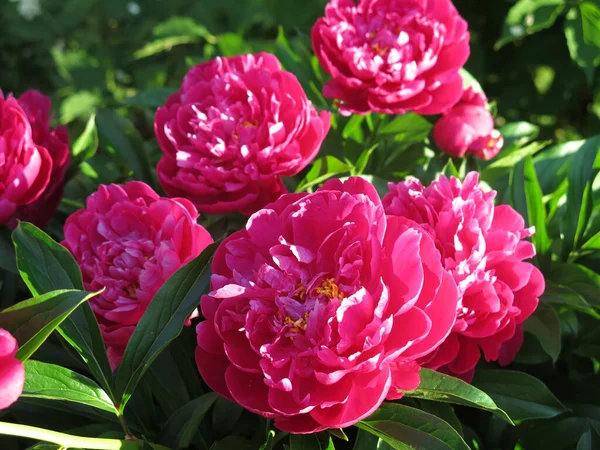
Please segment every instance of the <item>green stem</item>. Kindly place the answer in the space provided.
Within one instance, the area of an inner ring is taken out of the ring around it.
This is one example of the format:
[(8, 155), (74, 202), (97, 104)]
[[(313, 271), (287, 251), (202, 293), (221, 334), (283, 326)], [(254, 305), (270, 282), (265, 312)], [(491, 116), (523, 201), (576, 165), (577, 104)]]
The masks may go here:
[(94, 438), (75, 436), (35, 427), (4, 422), (0, 422), (0, 435), (16, 436), (28, 438), (41, 441), (54, 443), (66, 448), (80, 448), (92, 450), (140, 450), (143, 442), (139, 441)]

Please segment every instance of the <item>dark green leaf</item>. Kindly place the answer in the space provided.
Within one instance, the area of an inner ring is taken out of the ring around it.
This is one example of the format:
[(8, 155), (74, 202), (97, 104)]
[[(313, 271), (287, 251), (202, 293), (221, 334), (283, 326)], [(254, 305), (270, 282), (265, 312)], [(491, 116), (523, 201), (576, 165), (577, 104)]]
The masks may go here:
[(294, 434), (290, 435), (290, 450), (335, 450), (331, 437), (324, 433), (318, 433), (316, 434)]
[(559, 319), (553, 307), (545, 303), (540, 303), (533, 315), (526, 320), (524, 326), (524, 330), (532, 334), (538, 339), (544, 350), (552, 359), (555, 363), (557, 361), (561, 350), (561, 332)]
[(600, 275), (593, 271), (582, 265), (571, 263), (566, 264), (553, 264), (551, 273), (549, 277), (552, 281), (575, 291), (582, 296), (590, 304), (596, 309), (600, 309)]
[(481, 173), (481, 179), (484, 181), (489, 182), (503, 175), (508, 174), (515, 165), (529, 156), (533, 155), (545, 147), (548, 144), (544, 142), (534, 142), (526, 146), (505, 156), (503, 156), (501, 152), (500, 157), (494, 159), (492, 163), (487, 166)]
[(578, 442), (576, 450), (595, 450), (600, 448), (600, 436), (594, 427), (590, 427), (590, 430), (589, 430), (583, 434)]
[(161, 351), (174, 339), (179, 335), (185, 322), (192, 312), (198, 305), (201, 296), (208, 287), (210, 279), (209, 263), (219, 243), (214, 243), (208, 247), (196, 258), (181, 268), (167, 280), (154, 297), (137, 326), (126, 348), (123, 359), (115, 372), (115, 389), (118, 398), (122, 398), (119, 409), (122, 411), (142, 376)]
[(40, 295), (54, 290), (71, 288), (83, 290), (83, 284), (79, 267), (68, 250), (55, 242), (45, 233), (30, 223), (21, 222), (13, 232), (12, 237), (16, 249), (17, 265), (22, 277), (30, 290), (35, 295)]
[(217, 397), (216, 393), (211, 392), (193, 400), (180, 408), (171, 416), (163, 427), (161, 431), (159, 440), (161, 444), (168, 446), (174, 449), (179, 449), (188, 447), (191, 443), (206, 413), (215, 401)]
[(240, 436), (232, 435), (218, 441), (214, 442), (210, 448), (210, 450), (255, 450), (257, 447), (246, 439)]
[(353, 450), (392, 450), (393, 448), (377, 436), (366, 431), (362, 429), (359, 429), (355, 440)]
[(379, 409), (368, 418), (360, 422), (356, 426), (377, 436), (395, 449), (409, 449), (446, 450), (450, 449), (461, 450), (469, 450), (468, 446), (457, 432), (449, 424), (435, 416), (414, 408), (398, 404), (384, 403)]
[(128, 105), (134, 105), (143, 106), (151, 108), (156, 108), (165, 104), (168, 98), (177, 91), (177, 89), (169, 88), (150, 88), (124, 100), (124, 103)]
[[(20, 223), (13, 233), (13, 239), (16, 248), (19, 270), (28, 287), (33, 294), (37, 295), (59, 289), (84, 289), (80, 270), (78, 264), (67, 249), (54, 241), (42, 231), (28, 223)], [(112, 374), (103, 341), (97, 321), (89, 305), (82, 303), (61, 325), (58, 330), (65, 339), (76, 349), (100, 384), (113, 399), (110, 378)]]
[(535, 226), (535, 233), (532, 238), (534, 244), (536, 248), (539, 260), (547, 264), (550, 262), (550, 252), (552, 243), (548, 235), (546, 224), (546, 210), (543, 201), (543, 194), (538, 181), (536, 171), (531, 157), (525, 158), (524, 170), (525, 184), (524, 184), (528, 215), (528, 220), (529, 226)]
[(574, 249), (578, 249), (579, 241), (584, 232), (591, 214), (592, 208), (592, 203), (591, 186), (595, 177), (596, 172), (593, 167), (600, 145), (600, 136), (596, 136), (585, 141), (573, 158), (568, 173), (568, 187), (566, 213), (563, 222), (563, 231), (564, 235), (563, 244), (563, 259)]
[(55, 365), (31, 360), (25, 362), (26, 377), (23, 392), (23, 397), (30, 397), (53, 400), (60, 400), (79, 403), (116, 414), (117, 411), (108, 395), (92, 380), (68, 369)]
[(514, 420), (540, 419), (553, 417), (567, 411), (564, 406), (539, 379), (525, 373), (507, 370), (481, 370), (476, 372), (473, 385), (487, 393), (495, 402), (501, 408)]
[(495, 45), (495, 48), (499, 48), (508, 43), (517, 40), (541, 30), (550, 27), (555, 21), (566, 5), (563, 0), (519, 0), (510, 10), (505, 20), (502, 35)]
[(18, 303), (0, 313), (0, 328), (7, 329), (17, 340), (20, 346), (16, 356), (23, 361), (27, 360), (58, 326), (81, 304), (98, 294), (72, 290), (56, 290)]
[(550, 280), (546, 280), (546, 286), (541, 298), (540, 299), (540, 303), (546, 303), (558, 306), (567, 306), (568, 308), (577, 310), (593, 316), (593, 317), (600, 318), (600, 316), (586, 300), (586, 299), (573, 289), (554, 283)]
[(497, 406), (489, 395), (473, 386), (457, 378), (424, 368), (419, 371), (421, 382), (416, 390), (405, 392), (405, 396), (415, 398), (462, 405), (473, 407), (491, 412), (502, 418), (510, 423), (513, 423), (506, 413)]
[(349, 438), (341, 428), (333, 428), (327, 430), (331, 435), (336, 437), (347, 442), (349, 441)]
[(2, 226), (0, 229), (0, 269), (4, 269), (13, 273), (18, 274), (16, 263), (15, 249), (11, 240), (10, 235), (10, 230), (6, 227)]
[(96, 122), (100, 143), (109, 149), (112, 154), (121, 159), (132, 171), (136, 179), (147, 182), (152, 185), (153, 181), (150, 169), (150, 165), (140, 137), (131, 123), (126, 119), (120, 116), (114, 111), (106, 109), (97, 110)]

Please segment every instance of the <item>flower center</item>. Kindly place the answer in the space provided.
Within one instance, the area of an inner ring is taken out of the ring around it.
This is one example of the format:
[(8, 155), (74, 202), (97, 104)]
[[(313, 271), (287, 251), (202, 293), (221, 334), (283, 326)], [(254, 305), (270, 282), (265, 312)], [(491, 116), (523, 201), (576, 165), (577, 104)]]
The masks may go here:
[(339, 290), (339, 286), (335, 282), (334, 278), (328, 278), (323, 281), (319, 287), (315, 288), (315, 292), (318, 294), (322, 294), (326, 296), (330, 299), (336, 298), (340, 300), (344, 300), (344, 294)]

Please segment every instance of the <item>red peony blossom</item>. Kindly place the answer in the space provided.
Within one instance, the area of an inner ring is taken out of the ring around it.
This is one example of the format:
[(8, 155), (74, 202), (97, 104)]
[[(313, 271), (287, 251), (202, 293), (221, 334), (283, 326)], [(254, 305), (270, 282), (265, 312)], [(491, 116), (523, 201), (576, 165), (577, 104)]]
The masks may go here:
[(151, 300), (163, 284), (175, 271), (201, 253), (201, 251), (213, 241), (208, 232), (197, 223), (198, 213), (189, 200), (161, 198), (148, 186), (141, 182), (132, 181), (124, 185), (101, 185), (97, 192), (88, 197), (86, 208), (76, 212), (67, 219), (64, 229), (65, 239), (62, 244), (71, 251), (81, 268), (85, 289), (95, 291), (106, 288), (104, 292), (90, 300), (90, 304), (98, 319), (113, 369), (119, 364), (128, 341)]
[(452, 333), (438, 350), (420, 361), (423, 366), (449, 373), (470, 382), (482, 350), (486, 361), (498, 361), (503, 365), (510, 364), (522, 344), (522, 322), (534, 312), (545, 286), (544, 278), (539, 270), (531, 264), (523, 261), (536, 255), (532, 243), (522, 240), (534, 233), (534, 228), (524, 228), (524, 219), (508, 205), (493, 206), (495, 191), (484, 192), (478, 184), (478, 172), (470, 172), (462, 184), (458, 179), (442, 176), (425, 189), (416, 178), (395, 185), (390, 183), (390, 191), (382, 200), (387, 214), (412, 219), (431, 233), (440, 252), (443, 265), (456, 281), (459, 295), (458, 316)]
[(49, 98), (36, 91), (28, 91), (18, 100), (11, 96), (4, 98), (0, 90), (0, 224), (16, 225), (16, 219), (29, 221), (41, 227), (45, 227), (55, 213), (62, 195), (65, 173), (70, 163), (69, 150), (69, 140), (66, 127), (62, 126), (50, 131), (48, 123), (51, 105)]
[(206, 319), (198, 325), (196, 360), (201, 376), (214, 391), (254, 412), (273, 419), (279, 429), (294, 433), (311, 433), (329, 428), (349, 426), (370, 415), (384, 400), (401, 398), (403, 390), (415, 389), (420, 382), (418, 360), (433, 351), (448, 335), (456, 317), (457, 292), (452, 277), (442, 269), (439, 253), (429, 235), (414, 222), (403, 218), (386, 217), (377, 193), (372, 185), (360, 177), (345, 181), (331, 180), (313, 194), (287, 194), (250, 217), (246, 228), (231, 235), (219, 247), (213, 261), (212, 292), (201, 299), (201, 310)]
[(450, 0), (335, 0), (331, 0), (325, 10), (325, 16), (317, 21), (312, 30), (312, 40), (315, 53), (322, 67), (332, 76), (323, 89), (323, 96), (339, 100), (341, 114), (365, 114), (372, 111), (388, 114), (402, 114), (408, 111), (424, 114), (438, 114), (447, 110), (459, 100), (463, 89), (459, 71), (467, 60), (470, 53), (467, 23), (461, 18)]
[(433, 130), (433, 136), (436, 143), (442, 150), (454, 157), (462, 157), (471, 154), (484, 160), (489, 160), (495, 157), (501, 150), (503, 143), (503, 138), (499, 132), (494, 129), (494, 121), (490, 112), (486, 109), (487, 97), (482, 93), (477, 93), (471, 88), (465, 90), (460, 101), (454, 106), (441, 118), (437, 122)]
[(18, 344), (15, 338), (6, 330), (0, 328), (0, 409), (7, 408), (16, 401), (21, 394), (24, 386), (25, 376), (24, 366), (15, 356), (18, 349)]
[(46, 149), (52, 160), (52, 169), (49, 183), (41, 196), (35, 202), (17, 208), (16, 217), (21, 220), (31, 222), (41, 227), (45, 227), (53, 217), (58, 207), (63, 194), (66, 173), (70, 163), (70, 145), (68, 131), (66, 126), (60, 126), (51, 131), (49, 121), (51, 106), (50, 98), (45, 96), (37, 91), (31, 90), (23, 94), (18, 101), (28, 117), (32, 130), (33, 141)]
[(319, 114), (308, 99), (294, 75), (281, 69), (279, 62), (272, 54), (258, 53), (227, 58), (219, 58), (193, 67), (186, 76), (179, 92), (171, 96), (163, 107), (158, 109), (155, 121), (155, 132), (164, 155), (158, 166), (158, 175), (162, 186), (170, 196), (182, 196), (192, 201), (201, 212), (222, 213), (236, 211), (251, 214), (287, 191), (280, 177), (295, 175), (310, 163), (317, 153), (330, 127), (330, 114), (324, 111)]

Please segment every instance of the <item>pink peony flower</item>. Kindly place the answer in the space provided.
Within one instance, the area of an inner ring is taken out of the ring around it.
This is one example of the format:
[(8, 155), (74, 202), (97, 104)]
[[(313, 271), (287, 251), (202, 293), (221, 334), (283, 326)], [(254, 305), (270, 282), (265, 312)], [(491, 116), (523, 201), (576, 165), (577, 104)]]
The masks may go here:
[(416, 178), (390, 186), (390, 192), (382, 199), (387, 214), (414, 220), (431, 233), (441, 254), (443, 265), (456, 281), (459, 295), (458, 316), (452, 333), (439, 349), (419, 362), (427, 367), (440, 370), (470, 381), (482, 351), (486, 361), (498, 361), (505, 366), (512, 361), (522, 343), (522, 322), (534, 312), (545, 286), (544, 278), (539, 270), (531, 264), (523, 261), (536, 255), (532, 243), (523, 240), (535, 232), (534, 228), (524, 228), (524, 219), (508, 205), (493, 206), (496, 191), (484, 192), (478, 184), (478, 172), (470, 172), (462, 184), (458, 179), (442, 176), (425, 189)]
[(198, 325), (196, 360), (201, 376), (214, 391), (254, 412), (275, 420), (275, 425), (282, 430), (294, 433), (309, 433), (333, 427), (346, 427), (370, 415), (384, 400), (401, 398), (403, 390), (416, 389), (420, 380), (418, 359), (433, 351), (446, 337), (454, 323), (457, 298), (455, 283), (441, 266), (439, 253), (427, 233), (415, 223), (404, 218), (386, 217), (377, 193), (372, 185), (361, 178), (351, 178), (344, 183), (334, 178), (313, 194), (287, 194), (250, 217), (246, 228), (231, 235), (220, 246), (213, 261), (212, 292), (201, 300), (202, 313), (207, 319)]
[(193, 67), (184, 78), (180, 91), (169, 98), (166, 104), (157, 111), (155, 122), (155, 132), (164, 155), (157, 168), (161, 185), (170, 196), (180, 196), (190, 199), (201, 212), (218, 213), (237, 211), (250, 214), (279, 197), (286, 190), (280, 177), (295, 175), (310, 163), (315, 156), (330, 127), (330, 114), (324, 111), (319, 114), (308, 99), (294, 74), (282, 70), (277, 58), (265, 52), (227, 58), (219, 58)]
[(113, 369), (119, 364), (128, 341), (151, 300), (163, 284), (175, 271), (198, 255), (212, 240), (208, 232), (197, 223), (198, 213), (189, 200), (161, 198), (148, 186), (141, 182), (132, 181), (124, 185), (101, 185), (97, 192), (88, 197), (86, 208), (76, 212), (67, 219), (64, 229), (65, 239), (62, 244), (71, 251), (81, 268), (85, 289), (95, 291), (106, 288), (104, 292), (90, 300), (90, 304), (98, 319)]
[(402, 114), (408, 111), (424, 114), (438, 114), (447, 110), (459, 100), (463, 89), (459, 71), (470, 55), (467, 22), (461, 18), (450, 0), (335, 0), (331, 0), (325, 10), (325, 16), (317, 21), (312, 30), (312, 40), (315, 53), (321, 65), (332, 77), (322, 90), (325, 97), (337, 99), (340, 103), (340, 112), (346, 116), (352, 113), (363, 114), (373, 111), (388, 114)]
[(477, 93), (471, 88), (465, 90), (460, 101), (454, 106), (441, 118), (437, 122), (433, 130), (433, 137), (438, 146), (444, 151), (454, 157), (462, 157), (469, 153), (484, 160), (489, 160), (495, 157), (501, 150), (503, 143), (503, 138), (499, 132), (494, 129), (494, 121), (490, 112), (486, 109), (487, 97), (482, 93)]
[(6, 330), (0, 328), (0, 409), (7, 408), (16, 401), (21, 394), (23, 389), (25, 378), (24, 366), (15, 356), (18, 349), (18, 344), (15, 338)]
[(18, 101), (28, 117), (32, 130), (33, 141), (38, 145), (46, 149), (52, 160), (52, 169), (49, 182), (42, 195), (32, 203), (17, 207), (16, 218), (33, 223), (40, 227), (45, 227), (53, 217), (59, 205), (63, 193), (66, 173), (70, 163), (70, 145), (68, 131), (66, 126), (60, 126), (51, 131), (49, 124), (51, 105), (50, 99), (37, 91), (31, 90), (23, 94)]
[(65, 170), (69, 163), (68, 135), (65, 126), (50, 132), (48, 124), (48, 117), (50, 110), (50, 99), (35, 91), (28, 91), (18, 100), (11, 96), (4, 98), (0, 90), (0, 224), (8, 224), (14, 226), (17, 218), (33, 222), (40, 226), (45, 226), (55, 211), (61, 196)]

